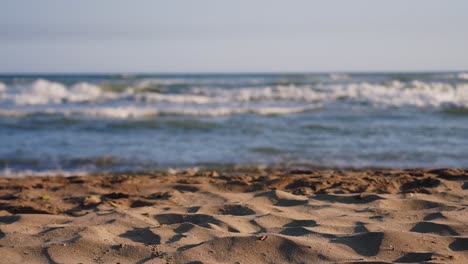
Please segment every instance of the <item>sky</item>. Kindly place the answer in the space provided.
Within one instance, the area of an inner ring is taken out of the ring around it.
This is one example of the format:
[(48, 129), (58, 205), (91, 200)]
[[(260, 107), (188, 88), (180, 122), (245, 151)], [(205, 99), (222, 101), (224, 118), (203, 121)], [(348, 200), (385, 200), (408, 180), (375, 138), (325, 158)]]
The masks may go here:
[(381, 0), (326, 1), (302, 0), (237, 0), (233, 1), (213, 0), (140, 0), (136, 1), (118, 0), (86, 0), (74, 1), (52, 0), (0, 0), (0, 73), (138, 73), (259, 72), (349, 72), (372, 71), (461, 71), (468, 70), (468, 0)]

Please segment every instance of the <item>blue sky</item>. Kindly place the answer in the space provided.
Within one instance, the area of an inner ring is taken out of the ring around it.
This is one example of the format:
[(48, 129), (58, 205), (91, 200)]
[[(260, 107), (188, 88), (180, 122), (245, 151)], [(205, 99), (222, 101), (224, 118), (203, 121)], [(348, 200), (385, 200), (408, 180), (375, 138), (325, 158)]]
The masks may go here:
[(185, 1), (179, 0), (148, 0), (130, 1), (116, 0), (82, 1), (44, 0), (0, 0), (0, 72), (232, 72), (295, 72), (360, 71), (439, 71), (468, 70), (468, 1), (400, 0), (386, 1), (364, 0), (344, 1), (280, 0), (238, 0), (234, 1), (212, 0)]

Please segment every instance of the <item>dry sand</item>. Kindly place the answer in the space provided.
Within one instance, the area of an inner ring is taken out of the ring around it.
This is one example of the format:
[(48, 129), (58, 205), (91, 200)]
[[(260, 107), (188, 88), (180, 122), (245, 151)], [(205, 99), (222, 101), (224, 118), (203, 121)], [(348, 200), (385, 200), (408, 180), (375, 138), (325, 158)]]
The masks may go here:
[(293, 171), (274, 169), (245, 169), (234, 171), (181, 171), (170, 173), (157, 172), (134, 175), (100, 175), (77, 177), (62, 177), (0, 178), (0, 263), (323, 263), (468, 263), (468, 171), (455, 169), (423, 170)]

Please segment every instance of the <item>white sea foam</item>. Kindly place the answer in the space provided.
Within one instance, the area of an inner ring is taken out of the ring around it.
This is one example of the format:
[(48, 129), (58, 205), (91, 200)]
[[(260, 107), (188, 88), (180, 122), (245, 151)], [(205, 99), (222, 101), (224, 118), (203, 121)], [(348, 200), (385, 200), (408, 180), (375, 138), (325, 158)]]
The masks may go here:
[(55, 104), (71, 102), (89, 102), (107, 99), (113, 99), (119, 97), (116, 93), (104, 92), (98, 86), (87, 83), (78, 83), (68, 88), (64, 85), (60, 83), (47, 81), (48, 80), (39, 79), (29, 85), (21, 87), (15, 91), (6, 94), (5, 98), (13, 101), (18, 105), (38, 105)]
[(457, 78), (463, 80), (468, 80), (468, 73), (459, 73), (458, 75), (457, 73)]
[(427, 83), (419, 81), (413, 81), (409, 83), (404, 83), (395, 81), (387, 85), (376, 85), (367, 83), (353, 84), (345, 86), (335, 86), (332, 90), (332, 98), (335, 99), (342, 97), (354, 100), (368, 102), (377, 106), (405, 106), (428, 107), (441, 107), (445, 105), (463, 107), (468, 107), (468, 84), (453, 85), (442, 83)]
[(0, 116), (13, 117), (25, 117), (37, 114), (56, 115), (70, 116), (77, 115), (81, 115), (93, 117), (100, 117), (107, 118), (120, 119), (141, 118), (159, 115), (159, 110), (150, 108), (142, 107), (95, 107), (91, 108), (68, 109), (58, 108), (34, 109), (0, 109)]
[[(187, 88), (177, 93), (140, 92), (130, 87), (122, 92), (108, 92), (93, 84), (85, 83), (78, 83), (68, 87), (60, 83), (43, 80), (37, 80), (31, 84), (15, 88), (7, 87), (0, 95), (0, 115), (7, 116), (21, 116), (37, 113), (70, 115), (74, 114), (114, 118), (137, 118), (150, 116), (175, 114), (184, 115), (196, 115), (217, 116), (250, 113), (255, 114), (287, 114), (308, 111), (318, 105), (327, 105), (337, 102), (362, 103), (376, 107), (396, 107), (407, 106), (436, 108), (445, 107), (468, 107), (468, 83), (450, 84), (452, 83), (414, 81), (408, 82), (396, 81), (378, 84), (365, 82), (341, 84), (296, 85), (280, 85), (260, 87), (249, 87), (233, 88), (197, 87)], [(69, 104), (81, 102), (93, 103), (85, 106)], [(12, 105), (2, 104), (10, 101)]]
[(48, 81), (40, 79), (31, 84), (29, 88), (24, 88), (19, 94), (15, 94), (13, 98), (16, 104), (21, 105), (33, 105), (38, 104), (59, 103), (67, 96), (68, 92), (66, 87), (62, 84)]
[(249, 87), (234, 89), (218, 89), (199, 87), (201, 88), (194, 88), (190, 91), (195, 94), (207, 96), (207, 97), (217, 99), (213, 102), (221, 102), (234, 101), (239, 102), (262, 101), (308, 101), (306, 102), (320, 101), (326, 99), (326, 94), (316, 90), (312, 87), (307, 85), (301, 86), (290, 85), (288, 86), (278, 85), (280, 86), (257, 88), (259, 87)]
[(4, 83), (0, 82), (0, 93), (5, 92), (7, 89), (7, 87)]
[(37, 114), (62, 115), (66, 116), (81, 115), (95, 117), (117, 119), (133, 119), (153, 117), (164, 115), (176, 115), (199, 116), (212, 116), (210, 117), (244, 114), (273, 115), (283, 115), (318, 110), (322, 106), (315, 104), (309, 104), (302, 106), (276, 107), (268, 106), (263, 107), (253, 106), (238, 107), (234, 106), (228, 107), (212, 107), (208, 108), (186, 107), (177, 107), (161, 108), (140, 106), (112, 107), (101, 107), (66, 109), (60, 108), (34, 109), (0, 109), (0, 116), (19, 117), (23, 117)]
[(304, 112), (316, 110), (320, 108), (320, 105), (304, 105), (306, 106), (290, 107), (228, 107), (222, 107), (206, 109), (190, 108), (181, 108), (165, 109), (158, 112), (162, 115), (180, 115), (203, 116), (210, 116), (214, 117), (219, 116), (224, 116), (240, 114), (246, 114), (269, 115), (284, 115)]
[(444, 105), (448, 105), (464, 107), (468, 107), (468, 84), (463, 84), (453, 85), (445, 83), (427, 83), (419, 81), (413, 81), (409, 83), (405, 83), (397, 81), (385, 84), (355, 83), (340, 85), (318, 85), (313, 87), (309, 86), (281, 86), (258, 88), (222, 89), (198, 88), (193, 89), (193, 93), (207, 96), (218, 100), (246, 102), (255, 101), (293, 101), (316, 102), (333, 102), (339, 100), (344, 100), (366, 102), (376, 106), (404, 106), (429, 107), (440, 107)]
[(89, 116), (98, 117), (119, 119), (140, 118), (155, 116), (159, 115), (159, 109), (140, 107), (104, 107), (102, 108), (81, 109), (79, 110), (70, 111), (66, 114), (83, 114)]

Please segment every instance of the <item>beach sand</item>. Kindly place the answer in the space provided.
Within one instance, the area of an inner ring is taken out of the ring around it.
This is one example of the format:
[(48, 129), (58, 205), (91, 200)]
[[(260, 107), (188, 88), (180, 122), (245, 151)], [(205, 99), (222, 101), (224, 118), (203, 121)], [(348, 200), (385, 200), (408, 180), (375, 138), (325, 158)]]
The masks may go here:
[(353, 170), (316, 170), (246, 169), (224, 171), (205, 171), (187, 170), (164, 172), (63, 177), (0, 178), (0, 263), (338, 263), (468, 263), (468, 170), (452, 169), (380, 170), (373, 169)]

